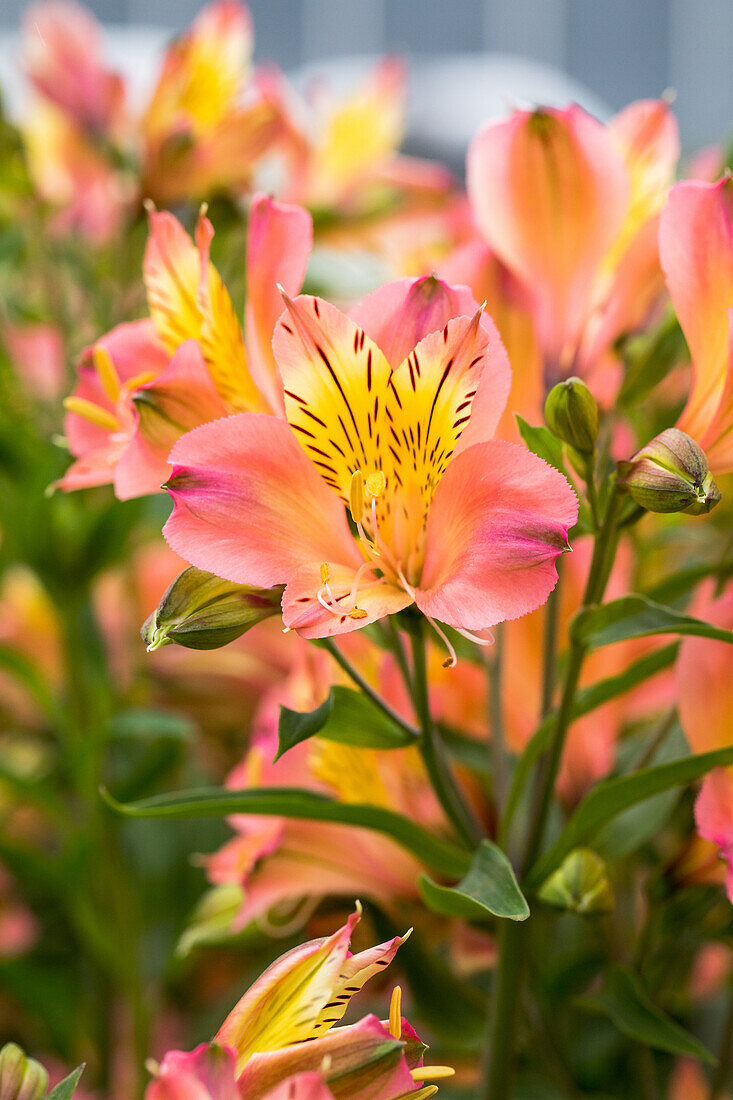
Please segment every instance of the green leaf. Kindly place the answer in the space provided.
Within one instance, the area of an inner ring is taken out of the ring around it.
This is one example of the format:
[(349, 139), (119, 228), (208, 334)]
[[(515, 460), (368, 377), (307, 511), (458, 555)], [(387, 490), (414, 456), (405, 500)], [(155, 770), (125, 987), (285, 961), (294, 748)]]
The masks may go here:
[(414, 743), (415, 738), (386, 715), (375, 703), (362, 693), (338, 684), (332, 687), (325, 702), (311, 712), (297, 712), (281, 706), (278, 727), (278, 750), (276, 760), (291, 748), (317, 734), (324, 739), (363, 748), (389, 749), (402, 747)]
[(82, 1063), (56, 1086), (48, 1095), (46, 1100), (70, 1100), (74, 1093), (85, 1067), (85, 1063)]
[(235, 791), (214, 787), (161, 795), (127, 804), (118, 803), (106, 790), (101, 789), (102, 796), (113, 809), (128, 816), (141, 818), (158, 817), (181, 819), (196, 817), (220, 817), (235, 814), (248, 814), (289, 817), (294, 819), (329, 821), (366, 828), (391, 836), (396, 842), (438, 873), (447, 877), (464, 874), (470, 866), (470, 854), (452, 843), (430, 833), (411, 820), (392, 811), (371, 805), (344, 803), (305, 789), (293, 788), (265, 788)]
[(571, 637), (577, 642), (591, 648), (595, 648), (621, 641), (653, 635), (673, 633), (706, 637), (733, 644), (733, 632), (682, 613), (637, 594), (633, 594), (580, 612), (571, 623)]
[(189, 717), (168, 710), (143, 707), (130, 707), (114, 715), (111, 724), (111, 736), (116, 739), (137, 741), (160, 740), (189, 741), (195, 733), (195, 725)]
[(714, 751), (690, 756), (673, 762), (641, 770), (632, 775), (612, 778), (597, 785), (579, 805), (556, 842), (531, 870), (527, 884), (533, 888), (545, 880), (571, 850), (587, 844), (605, 824), (629, 807), (676, 786), (685, 785), (699, 778), (714, 768), (733, 764), (733, 746)]
[(586, 848), (578, 848), (569, 854), (558, 869), (544, 882), (538, 893), (538, 897), (548, 905), (585, 915), (593, 915), (610, 911), (614, 906), (614, 897), (604, 861), (593, 851)]
[(606, 1014), (623, 1034), (645, 1046), (665, 1051), (672, 1054), (692, 1057), (709, 1064), (716, 1064), (716, 1059), (700, 1041), (684, 1029), (650, 1001), (638, 978), (632, 971), (620, 966), (612, 966), (605, 972), (601, 988), (598, 992), (578, 999), (576, 1003), (585, 1008)]
[[(622, 672), (604, 679), (577, 692), (573, 710), (573, 718), (581, 717), (606, 702), (632, 689), (642, 682), (671, 665), (675, 660), (679, 644), (675, 642), (644, 656)], [(555, 714), (551, 714), (543, 722), (525, 747), (518, 761), (513, 775), (502, 826), (501, 839), (505, 838), (533, 765), (549, 745), (556, 719)]]
[(532, 426), (518, 414), (515, 414), (518, 429), (523, 442), (530, 451), (567, 476), (564, 460), (562, 443), (546, 426)]
[(670, 309), (667, 316), (655, 331), (636, 336), (628, 340), (622, 354), (628, 365), (626, 374), (618, 395), (618, 403), (625, 408), (638, 404), (652, 389), (664, 379), (671, 368), (685, 358), (687, 351), (685, 339), (674, 311)]
[(518, 921), (524, 921), (530, 914), (528, 904), (519, 887), (511, 864), (499, 847), (486, 838), (480, 844), (473, 856), (469, 870), (455, 887), (448, 887), (436, 883), (426, 874), (420, 875), (419, 886), (422, 897), (428, 907), (442, 915), (469, 919), (484, 919), (491, 915)]

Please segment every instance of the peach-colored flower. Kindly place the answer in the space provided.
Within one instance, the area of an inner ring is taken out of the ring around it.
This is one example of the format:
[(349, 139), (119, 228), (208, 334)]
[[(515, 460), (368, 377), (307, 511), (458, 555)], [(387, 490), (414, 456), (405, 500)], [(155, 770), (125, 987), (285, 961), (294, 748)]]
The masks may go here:
[(606, 127), (575, 105), (563, 110), (545, 108), (532, 112), (516, 111), (505, 121), (488, 124), (474, 140), (468, 155), (468, 188), (479, 227), (496, 253), (526, 284), (533, 301), (533, 314), (551, 381), (576, 369), (590, 370), (620, 333), (641, 323), (658, 295), (661, 283), (656, 253), (654, 223), (672, 179), (679, 146), (676, 124), (664, 101), (644, 101), (630, 105)]
[(660, 254), (671, 298), (690, 349), (693, 371), (692, 383), (687, 403), (678, 423), (679, 427), (694, 438), (706, 452), (711, 469), (717, 474), (733, 471), (733, 358), (731, 354), (731, 310), (733, 306), (733, 180), (727, 176), (713, 184), (685, 180), (672, 188), (661, 218), (659, 238)]
[(6, 323), (2, 329), (2, 338), (11, 360), (28, 392), (44, 401), (50, 401), (58, 398), (64, 384), (64, 351), (62, 334), (54, 324), (40, 322)]
[[(414, 603), (427, 615), (462, 629), (478, 630), (521, 615), (544, 602), (556, 581), (555, 560), (567, 545), (567, 530), (575, 521), (578, 503), (564, 478), (526, 450), (491, 440), (509, 389), (509, 366), (496, 330), (464, 289), (453, 289), (432, 278), (387, 284), (364, 301), (351, 318), (317, 297), (288, 298), (272, 344), (284, 384), (287, 421), (247, 413), (198, 428), (179, 441), (171, 455), (175, 471), (168, 485), (175, 507), (164, 531), (172, 547), (199, 567), (236, 582), (285, 586), (283, 621), (306, 637), (322, 637), (353, 630)], [(349, 509), (360, 538), (351, 535), (344, 505)]]
[(199, 218), (195, 243), (171, 213), (150, 211), (151, 230), (143, 266), (151, 319), (118, 326), (81, 355), (79, 381), (73, 396), (67, 400), (66, 434), (75, 462), (60, 483), (61, 488), (72, 489), (112, 482), (121, 500), (157, 490), (170, 472), (167, 457), (175, 441), (192, 427), (242, 409), (282, 411), (282, 387), (268, 340), (280, 310), (277, 282), (296, 292), (302, 280), (311, 240), (311, 223), (306, 211), (257, 195), (252, 202), (247, 259), (248, 295), (246, 341), (226, 288), (208, 256), (213, 228), (203, 213)]

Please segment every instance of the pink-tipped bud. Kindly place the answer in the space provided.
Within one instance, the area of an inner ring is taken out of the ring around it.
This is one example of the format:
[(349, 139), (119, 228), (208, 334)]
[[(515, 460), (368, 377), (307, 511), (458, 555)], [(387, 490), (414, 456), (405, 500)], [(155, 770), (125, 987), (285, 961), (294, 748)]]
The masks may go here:
[(672, 428), (662, 432), (627, 461), (618, 463), (619, 481), (627, 490), (636, 503), (649, 511), (662, 513), (681, 512), (700, 514), (709, 512), (721, 500), (721, 494), (709, 470), (705, 453), (693, 439), (678, 429)]
[(37, 1062), (27, 1057), (15, 1043), (7, 1043), (0, 1051), (0, 1100), (40, 1100), (45, 1094), (48, 1083), (47, 1071)]

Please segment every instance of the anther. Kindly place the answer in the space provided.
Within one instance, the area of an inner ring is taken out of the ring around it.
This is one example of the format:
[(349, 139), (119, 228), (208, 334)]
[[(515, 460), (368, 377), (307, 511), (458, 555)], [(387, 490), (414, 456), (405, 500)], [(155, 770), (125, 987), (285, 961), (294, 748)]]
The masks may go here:
[(121, 389), (120, 380), (109, 351), (101, 344), (95, 344), (92, 353), (92, 357), (95, 370), (109, 399), (114, 403), (118, 401)]
[(352, 476), (349, 489), (349, 505), (352, 518), (355, 524), (359, 525), (363, 522), (364, 514), (364, 481), (363, 476), (360, 470), (356, 470)]
[(367, 617), (367, 611), (361, 608), (355, 607), (348, 612), (349, 618), (356, 620), (362, 619)]
[(329, 583), (331, 577), (330, 566), (325, 562), (320, 565), (320, 575), (322, 584), (325, 585)]
[(428, 1067), (419, 1067), (410, 1071), (411, 1075), (416, 1082), (428, 1083), (449, 1078), (455, 1075), (455, 1071), (452, 1067), (444, 1066), (430, 1066)]
[(391, 998), (389, 1018), (389, 1029), (390, 1033), (394, 1039), (399, 1040), (402, 1034), (401, 1017), (401, 1011), (402, 993), (401, 988), (398, 984), (393, 990)]
[(86, 399), (74, 396), (70, 396), (63, 400), (63, 406), (68, 412), (80, 416), (94, 424), (109, 431), (117, 431), (120, 426), (116, 416), (111, 412)]

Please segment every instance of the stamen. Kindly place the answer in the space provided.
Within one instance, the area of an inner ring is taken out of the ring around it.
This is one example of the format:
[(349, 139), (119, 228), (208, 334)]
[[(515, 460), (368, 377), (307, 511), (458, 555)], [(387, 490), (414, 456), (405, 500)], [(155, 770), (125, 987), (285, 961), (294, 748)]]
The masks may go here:
[(344, 613), (343, 609), (339, 608), (338, 606), (334, 606), (335, 602), (331, 594), (331, 603), (327, 602), (323, 595), (324, 589), (322, 588), (316, 593), (316, 597), (319, 603), (328, 611), (335, 616), (338, 617)]
[(366, 491), (368, 496), (373, 500), (381, 496), (384, 492), (386, 485), (386, 478), (383, 472), (380, 470), (374, 473), (369, 474), (366, 480)]
[(147, 1071), (151, 1076), (158, 1076), (160, 1071), (160, 1064), (156, 1060), (151, 1057), (146, 1059), (144, 1064)]
[(362, 609), (363, 608), (353, 607), (348, 613), (349, 618), (356, 620), (366, 618), (368, 614), (366, 610)]
[(428, 1067), (419, 1067), (410, 1071), (411, 1075), (416, 1082), (428, 1083), (449, 1078), (455, 1075), (455, 1071), (452, 1067), (444, 1066), (430, 1066)]
[(79, 416), (109, 431), (116, 431), (120, 426), (119, 421), (113, 413), (84, 398), (70, 396), (63, 400), (63, 407), (69, 412)]
[(448, 637), (436, 621), (429, 616), (424, 615), (428, 622), (444, 643), (448, 651), (449, 655), (443, 662), (443, 668), (451, 668), (456, 666), (457, 662), (457, 658), (455, 650)]
[(363, 522), (364, 508), (364, 481), (363, 476), (360, 470), (356, 470), (352, 476), (349, 489), (349, 505), (352, 518), (357, 527)]
[(495, 639), (489, 630), (489, 637), (482, 637), (465, 629), (455, 627), (456, 632), (468, 640), (480, 646), (490, 646), (495, 643)]
[(409, 1096), (409, 1100), (428, 1100), (436, 1094), (439, 1090), (437, 1085), (430, 1085), (410, 1093)]
[(148, 371), (144, 371), (129, 379), (126, 384), (126, 388), (129, 394), (130, 393), (153, 381), (157, 378), (156, 372)]
[(367, 572), (372, 571), (376, 568), (372, 562), (368, 561), (363, 563), (356, 572), (350, 593), (349, 603), (354, 607), (356, 606), (356, 596), (362, 575)]
[(329, 582), (331, 574), (330, 571), (330, 566), (325, 562), (320, 565), (320, 573), (322, 584), (325, 585)]
[(391, 998), (389, 1018), (389, 1031), (393, 1038), (397, 1040), (401, 1039), (402, 1032), (401, 1019), (401, 1011), (402, 993), (401, 988), (398, 984), (393, 990)]
[(118, 401), (121, 390), (121, 384), (120, 379), (109, 352), (102, 344), (98, 344), (93, 348), (92, 357), (95, 370), (109, 399), (114, 403)]

